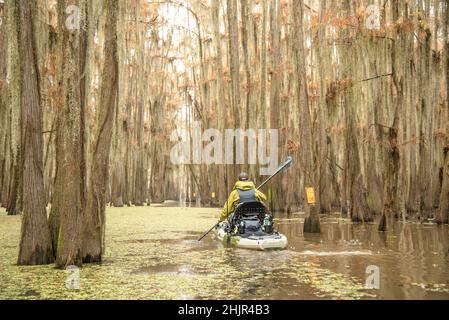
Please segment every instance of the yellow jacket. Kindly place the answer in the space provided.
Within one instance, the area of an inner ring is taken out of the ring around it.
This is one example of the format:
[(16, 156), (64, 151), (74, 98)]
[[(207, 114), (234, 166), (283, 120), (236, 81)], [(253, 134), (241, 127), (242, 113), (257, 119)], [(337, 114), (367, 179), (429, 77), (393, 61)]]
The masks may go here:
[(220, 221), (225, 221), (228, 217), (234, 211), (236, 206), (239, 202), (239, 194), (237, 189), (245, 191), (252, 189), (256, 189), (255, 193), (255, 197), (258, 201), (265, 202), (267, 199), (265, 195), (257, 189), (252, 181), (237, 181), (234, 187), (232, 192), (230, 194), (228, 199), (221, 212)]

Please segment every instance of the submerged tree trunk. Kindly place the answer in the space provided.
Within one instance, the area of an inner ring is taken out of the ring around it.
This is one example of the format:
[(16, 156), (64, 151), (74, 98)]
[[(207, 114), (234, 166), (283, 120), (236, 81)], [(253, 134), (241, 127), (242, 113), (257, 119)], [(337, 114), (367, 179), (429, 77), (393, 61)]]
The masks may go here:
[[(444, 161), (442, 171), (442, 183), (440, 197), (440, 204), (439, 211), (437, 215), (437, 222), (441, 224), (449, 222), (449, 139), (447, 136), (446, 140), (446, 144), (443, 149)], [(444, 65), (445, 69), (446, 85), (446, 101), (447, 115), (449, 115), (449, 37), (448, 39), (449, 31), (448, 33), (449, 25), (449, 4), (446, 2), (445, 15), (445, 22), (444, 35), (446, 40), (445, 47), (445, 61)], [(449, 134), (449, 119), (447, 119), (446, 128), (446, 134)]]
[[(270, 35), (271, 49), (271, 70), (270, 103), (270, 118), (269, 116), (270, 129), (278, 130), (280, 132), (279, 143), (281, 147), (283, 144), (283, 135), (281, 131), (281, 108), (280, 93), (282, 77), (279, 67), (281, 63), (281, 51), (280, 40), (281, 34), (279, 25), (280, 9), (280, 4), (278, 0), (271, 1), (270, 12), (270, 27), (271, 31)], [(285, 192), (282, 188), (281, 181), (283, 177), (279, 176), (274, 179), (271, 189), (271, 209), (275, 212), (280, 212), (284, 210), (284, 206)]]
[[(401, 33), (399, 33), (396, 38), (391, 53), (392, 75), (394, 88), (397, 93), (393, 105), (393, 121), (392, 125), (388, 130), (388, 145), (386, 171), (386, 184), (384, 197), (385, 201), (382, 215), (378, 229), (380, 231), (386, 231), (386, 216), (392, 213), (398, 213), (399, 209), (400, 209), (398, 197), (398, 192), (400, 157), (398, 137), (399, 133), (400, 116), (402, 111), (403, 95), (403, 79), (401, 59), (402, 40)], [(397, 21), (399, 17), (399, 4), (397, 0), (392, 0), (392, 13), (393, 21)]]
[[(317, 190), (317, 184), (315, 180), (313, 169), (313, 150), (312, 123), (309, 106), (308, 91), (306, 79), (306, 59), (304, 45), (303, 18), (304, 10), (304, 1), (300, 0), (298, 5), (293, 7), (293, 12), (296, 30), (295, 41), (295, 58), (298, 103), (297, 107), (301, 110), (302, 119), (301, 137), (302, 151), (301, 161), (302, 172), (304, 179), (304, 187)], [(316, 233), (320, 233), (319, 208), (314, 204), (309, 204), (306, 195), (304, 197), (304, 203), (306, 218), (304, 224), (304, 232)]]
[(118, 88), (118, 64), (117, 41), (117, 30), (118, 0), (106, 0), (105, 6), (107, 23), (106, 26), (104, 54), (105, 58), (101, 80), (100, 97), (98, 114), (97, 131), (95, 145), (93, 151), (87, 206), (84, 216), (83, 245), (83, 261), (87, 263), (92, 262), (101, 262), (104, 251), (105, 218), (106, 200), (106, 190), (108, 185), (109, 167), (109, 158), (112, 139), (112, 132), (114, 121), (115, 106)]
[(47, 264), (54, 261), (49, 229), (47, 221), (46, 204), (43, 179), (43, 148), (42, 125), (42, 109), (40, 104), (39, 71), (37, 65), (37, 51), (34, 30), (35, 16), (37, 9), (36, 3), (32, 1), (15, 1), (15, 8), (10, 8), (15, 11), (15, 15), (18, 19), (17, 23), (20, 63), (21, 61), (21, 79), (22, 97), (21, 102), (23, 166), (23, 185), (24, 189), (23, 198), (23, 212), (20, 247), (18, 265), (26, 265)]

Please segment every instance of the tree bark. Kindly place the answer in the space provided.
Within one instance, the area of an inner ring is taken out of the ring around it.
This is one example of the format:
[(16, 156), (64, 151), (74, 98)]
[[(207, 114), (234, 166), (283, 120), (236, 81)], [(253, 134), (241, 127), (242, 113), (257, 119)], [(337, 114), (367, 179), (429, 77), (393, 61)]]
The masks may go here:
[[(449, 221), (449, 138), (446, 138), (446, 144), (443, 150), (444, 158), (444, 162), (442, 171), (443, 175), (442, 180), (442, 184), (440, 196), (439, 211), (437, 215), (437, 222), (441, 224), (447, 224)], [(446, 2), (445, 13), (445, 26), (444, 33), (446, 41), (445, 46), (445, 66), (446, 88), (446, 101), (447, 115), (449, 115), (449, 41), (448, 37), (449, 33), (448, 31), (449, 25), (449, 4)], [(447, 119), (446, 130), (446, 134), (449, 134), (449, 119)]]
[(80, 30), (71, 30), (65, 26), (67, 5), (76, 5), (80, 9), (80, 1), (66, 0), (59, 0), (57, 5), (60, 41), (62, 56), (60, 68), (61, 75), (62, 105), (58, 113), (58, 121), (56, 143), (56, 167), (55, 190), (52, 202), (52, 214), (59, 222), (57, 238), (56, 267), (64, 268), (70, 265), (82, 266), (82, 253), (81, 249), (82, 243), (83, 193), (83, 184), (82, 155), (83, 137), (82, 126), (81, 99), (80, 80), (81, 76), (80, 61)]
[[(293, 10), (294, 20), (296, 28), (295, 40), (295, 62), (297, 81), (297, 87), (298, 107), (301, 112), (301, 148), (302, 152), (301, 162), (302, 172), (304, 180), (304, 187), (311, 188), (317, 191), (317, 184), (315, 180), (313, 169), (313, 150), (312, 123), (309, 105), (307, 82), (306, 81), (306, 59), (304, 45), (303, 16), (304, 12), (304, 1), (300, 0), (298, 4), (294, 6)], [(320, 224), (318, 212), (318, 207), (314, 204), (309, 204), (305, 199), (304, 206), (306, 217), (304, 224), (304, 232), (316, 233), (320, 233)], [(308, 198), (304, 190), (304, 199)]]
[(21, 102), (20, 71), (20, 67), (19, 50), (17, 41), (18, 25), (17, 27), (18, 12), (13, 9), (16, 4), (12, 1), (6, 2), (7, 14), (7, 29), (10, 40), (8, 43), (8, 71), (11, 81), (9, 85), (9, 133), (9, 152), (10, 156), (8, 190), (6, 209), (8, 215), (15, 215), (21, 212), (21, 180), (22, 176), (21, 145), (21, 131), (20, 127), (21, 121), (21, 114), (20, 110)]
[(100, 97), (97, 120), (98, 118), (96, 139), (92, 157), (91, 172), (89, 183), (87, 207), (84, 217), (83, 244), (83, 262), (101, 262), (104, 251), (105, 220), (106, 198), (106, 190), (108, 185), (109, 171), (109, 160), (112, 137), (112, 131), (114, 122), (115, 106), (118, 88), (118, 64), (117, 41), (117, 30), (118, 0), (106, 0), (105, 4), (106, 24), (104, 54), (105, 58), (101, 80)]
[(229, 54), (230, 62), (232, 102), (232, 108), (234, 119), (234, 124), (237, 129), (240, 123), (241, 118), (240, 91), (240, 64), (239, 45), (238, 26), (239, 28), (238, 19), (238, 9), (236, 0), (227, 0), (227, 11), (229, 34)]
[(37, 65), (37, 56), (36, 41), (34, 31), (35, 15), (37, 11), (37, 4), (32, 1), (14, 1), (15, 16), (18, 17), (17, 22), (19, 55), (21, 64), (21, 80), (22, 96), (21, 103), (23, 166), (23, 184), (24, 188), (23, 199), (23, 212), (20, 247), (18, 261), (18, 265), (26, 265), (47, 264), (54, 261), (53, 252), (47, 220), (46, 204), (43, 179), (43, 148), (42, 125), (42, 108), (40, 104), (39, 73)]
[(0, 28), (0, 206), (5, 206), (6, 196), (6, 183), (8, 175), (6, 170), (7, 162), (7, 153), (8, 131), (9, 126), (8, 97), (7, 73), (8, 59), (7, 55), (8, 41), (8, 36), (7, 27), (5, 21), (6, 14), (5, 13), (5, 5), (3, 2), (0, 6), (0, 17), (1, 21)]

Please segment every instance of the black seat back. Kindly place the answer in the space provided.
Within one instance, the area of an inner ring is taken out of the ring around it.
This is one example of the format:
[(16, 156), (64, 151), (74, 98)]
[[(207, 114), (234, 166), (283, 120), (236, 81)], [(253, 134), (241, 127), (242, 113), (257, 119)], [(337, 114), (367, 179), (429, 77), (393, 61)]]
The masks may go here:
[(237, 207), (235, 211), (234, 216), (236, 219), (252, 217), (258, 217), (262, 221), (265, 215), (266, 211), (266, 209), (262, 202), (256, 201), (247, 201), (249, 202), (240, 203)]

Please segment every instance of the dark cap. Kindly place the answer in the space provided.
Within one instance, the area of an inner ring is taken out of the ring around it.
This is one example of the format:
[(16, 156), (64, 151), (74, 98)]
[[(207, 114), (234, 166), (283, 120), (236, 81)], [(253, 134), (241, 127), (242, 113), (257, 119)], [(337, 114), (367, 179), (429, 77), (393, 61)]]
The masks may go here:
[(248, 181), (249, 179), (249, 175), (245, 172), (243, 172), (239, 174), (238, 179), (240, 181)]

